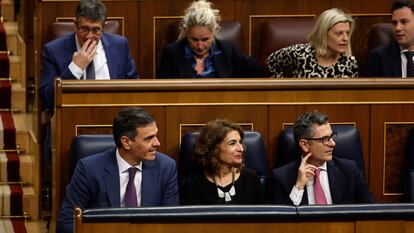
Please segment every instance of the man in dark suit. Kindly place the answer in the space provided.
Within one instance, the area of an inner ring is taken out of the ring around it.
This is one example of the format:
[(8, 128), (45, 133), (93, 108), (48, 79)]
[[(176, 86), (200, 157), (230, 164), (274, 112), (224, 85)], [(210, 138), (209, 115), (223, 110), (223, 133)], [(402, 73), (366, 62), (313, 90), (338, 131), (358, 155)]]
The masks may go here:
[(114, 119), (113, 126), (113, 135), (117, 148), (86, 157), (78, 161), (76, 168), (71, 180), (66, 189), (66, 196), (63, 201), (58, 222), (57, 232), (68, 233), (73, 233), (73, 208), (77, 206), (81, 208), (114, 207), (162, 206), (169, 205), (179, 205), (176, 164), (172, 158), (156, 151), (160, 144), (156, 136), (158, 130), (154, 119), (149, 113), (138, 107), (130, 107), (121, 110)]
[(135, 67), (135, 63), (131, 55), (129, 46), (126, 38), (118, 35), (103, 33), (103, 27), (107, 14), (106, 6), (98, 0), (81, 0), (77, 6), (76, 11), (76, 18), (74, 22), (76, 30), (75, 32), (56, 39), (44, 45), (42, 52), (41, 74), (40, 87), (40, 97), (42, 108), (42, 123), (45, 127), (45, 132), (43, 144), (43, 181), (45, 186), (49, 186), (51, 182), (50, 178), (52, 159), (50, 137), (51, 139), (50, 120), (53, 114), (54, 104), (55, 78), (79, 80), (86, 79), (107, 79), (130, 78), (138, 78), (138, 74)]
[(401, 1), (397, 1), (393, 3), (391, 12), (392, 14), (392, 21), (395, 38), (392, 42), (374, 49), (371, 53), (368, 62), (367, 75), (371, 77), (412, 77), (412, 72), (406, 70), (413, 62), (414, 64), (412, 55), (408, 55), (408, 52), (414, 51), (414, 0), (403, 0)]
[(283, 166), (273, 170), (273, 202), (276, 204), (292, 204), (296, 205), (311, 204), (340, 204), (363, 203), (373, 203), (375, 200), (355, 162), (355, 161), (333, 157), (332, 153), (336, 144), (335, 141), (336, 133), (332, 131), (327, 116), (319, 112), (307, 112), (298, 118), (293, 127), (294, 138), (302, 153), (302, 157), (298, 161), (293, 161)]
[(198, 1), (194, 1), (185, 12), (180, 29), (179, 40), (167, 46), (164, 50), (157, 69), (157, 78), (229, 78), (234, 77), (238, 78), (263, 76), (262, 68), (257, 60), (247, 57), (234, 47), (233, 44), (227, 41), (216, 39), (216, 33), (220, 30), (219, 21), (219, 10), (212, 8), (213, 3), (203, 0)]
[(76, 28), (76, 32), (56, 39), (44, 45), (42, 52), (40, 95), (43, 107), (53, 110), (54, 104), (54, 84), (55, 78), (59, 76), (63, 79), (106, 79), (129, 78), (138, 78), (138, 74), (136, 70), (135, 63), (131, 55), (127, 39), (122, 36), (105, 33), (103, 31), (103, 26), (106, 20), (107, 11), (104, 5), (98, 0), (81, 0), (76, 9), (76, 18), (74, 22)]

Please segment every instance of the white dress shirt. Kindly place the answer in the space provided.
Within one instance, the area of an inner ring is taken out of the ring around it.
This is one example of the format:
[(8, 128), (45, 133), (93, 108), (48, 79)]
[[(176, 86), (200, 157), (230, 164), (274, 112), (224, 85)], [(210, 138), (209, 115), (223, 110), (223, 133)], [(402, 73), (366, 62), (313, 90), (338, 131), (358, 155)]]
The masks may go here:
[(405, 54), (403, 53), (409, 50), (405, 50), (401, 49), (400, 52), (401, 50), (400, 54), (401, 58), (401, 68), (402, 78), (406, 78), (407, 76), (407, 58)]
[[(326, 162), (319, 167), (320, 171), (320, 182), (326, 198), (327, 202), (327, 204), (332, 204), (332, 199), (330, 191), (328, 175)], [(295, 205), (300, 205), (301, 202), (303, 197), (304, 189), (300, 190), (294, 185), (289, 196), (292, 201)], [(308, 198), (308, 205), (312, 205), (316, 204), (313, 185), (314, 183), (314, 177), (311, 177), (309, 181), (306, 185), (307, 194)]]
[[(93, 61), (95, 69), (95, 79), (98, 80), (109, 80), (110, 78), (109, 70), (106, 57), (105, 51), (102, 44), (101, 40), (100, 40), (97, 45), (96, 55), (94, 57)], [(84, 71), (80, 68), (72, 61), (69, 65), (69, 68), (72, 73), (78, 80), (82, 79), (86, 79), (86, 67)], [(81, 48), (77, 38), (75, 35), (76, 41), (77, 50), (80, 51)]]
[[(120, 199), (121, 207), (125, 207), (125, 195), (126, 189), (129, 179), (129, 174), (128, 170), (131, 166), (120, 156), (119, 151), (117, 148), (116, 153), (116, 157), (118, 165), (120, 181)], [(134, 180), (135, 188), (136, 186), (137, 202), (138, 206), (141, 206), (141, 192), (142, 170), (142, 162), (141, 162), (136, 166), (135, 166), (138, 170), (137, 169), (136, 174)]]

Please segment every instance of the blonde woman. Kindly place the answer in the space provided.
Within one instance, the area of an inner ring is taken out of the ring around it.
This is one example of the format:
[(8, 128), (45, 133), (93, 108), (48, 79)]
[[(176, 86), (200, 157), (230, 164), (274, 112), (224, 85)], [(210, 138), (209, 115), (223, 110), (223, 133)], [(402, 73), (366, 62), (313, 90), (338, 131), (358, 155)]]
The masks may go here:
[(258, 62), (244, 55), (234, 47), (233, 43), (226, 41), (217, 39), (216, 35), (220, 28), (219, 24), (220, 20), (219, 10), (213, 8), (213, 3), (203, 0), (194, 1), (186, 11), (182, 21), (178, 40), (171, 44), (167, 45), (163, 52), (157, 71), (157, 78), (203, 78), (256, 77), (261, 76), (262, 70)]
[(303, 78), (314, 78), (345, 77), (350, 78), (358, 76), (358, 71), (357, 62), (351, 51), (351, 37), (355, 25), (354, 20), (340, 9), (334, 8), (325, 11), (318, 16), (313, 29), (309, 35), (307, 44), (297, 44), (275, 51), (268, 57), (267, 62), (268, 68), (273, 77), (283, 77), (283, 67), (293, 67), (293, 76)]

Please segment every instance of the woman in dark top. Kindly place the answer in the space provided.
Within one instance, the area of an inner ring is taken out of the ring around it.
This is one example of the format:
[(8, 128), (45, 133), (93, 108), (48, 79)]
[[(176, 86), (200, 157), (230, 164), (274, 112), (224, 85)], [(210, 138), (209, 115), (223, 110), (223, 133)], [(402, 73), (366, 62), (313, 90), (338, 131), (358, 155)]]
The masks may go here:
[(177, 41), (171, 44), (167, 45), (163, 51), (157, 70), (157, 78), (231, 78), (258, 77), (263, 76), (262, 72), (262, 68), (257, 60), (250, 58), (243, 54), (229, 41), (221, 40), (216, 38), (218, 32), (221, 28), (219, 24), (220, 20), (219, 10), (212, 8), (212, 3), (205, 0), (200, 0), (193, 2), (185, 12), (181, 25), (179, 37)]
[(182, 204), (260, 204), (265, 202), (265, 195), (258, 177), (255, 171), (244, 168), (243, 155), (245, 148), (242, 142), (244, 135), (242, 128), (238, 125), (228, 120), (215, 120), (207, 123), (202, 129), (194, 145), (193, 152), (203, 169), (203, 171), (198, 171), (188, 176), (181, 189)]

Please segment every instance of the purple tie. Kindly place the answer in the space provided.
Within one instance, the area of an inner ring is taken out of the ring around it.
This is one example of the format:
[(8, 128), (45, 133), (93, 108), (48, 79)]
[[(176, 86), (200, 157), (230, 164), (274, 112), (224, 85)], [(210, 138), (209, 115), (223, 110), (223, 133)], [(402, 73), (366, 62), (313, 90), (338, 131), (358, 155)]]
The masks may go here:
[(138, 168), (134, 167), (130, 167), (128, 170), (129, 174), (129, 180), (126, 188), (125, 195), (125, 207), (137, 207), (137, 199), (136, 188), (134, 182), (135, 175)]
[(327, 204), (326, 198), (323, 190), (321, 185), (319, 177), (320, 177), (320, 171), (322, 171), (318, 168), (315, 173), (314, 180), (314, 191), (316, 204), (323, 205)]

